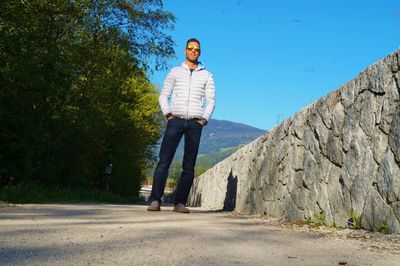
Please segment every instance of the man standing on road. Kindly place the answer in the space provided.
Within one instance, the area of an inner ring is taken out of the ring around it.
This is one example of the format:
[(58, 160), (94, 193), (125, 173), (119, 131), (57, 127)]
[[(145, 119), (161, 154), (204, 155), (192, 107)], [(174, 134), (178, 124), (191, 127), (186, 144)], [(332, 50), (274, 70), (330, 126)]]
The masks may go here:
[(159, 161), (155, 170), (154, 175), (152, 189), (148, 211), (160, 211), (161, 199), (163, 195), (169, 168), (176, 151), (178, 144), (184, 134), (184, 154), (181, 173), (176, 192), (173, 211), (181, 213), (190, 213), (189, 209), (185, 207), (194, 178), (194, 169), (199, 146), (202, 128), (206, 125), (210, 118), (214, 109), (215, 103), (215, 93), (213, 77), (198, 60), (201, 52), (200, 47), (200, 42), (196, 39), (189, 39), (186, 44), (185, 52), (186, 60), (180, 66), (172, 68), (164, 82), (164, 86), (160, 93), (159, 100), (161, 109), (167, 120), (167, 126), (163, 138), (160, 150)]

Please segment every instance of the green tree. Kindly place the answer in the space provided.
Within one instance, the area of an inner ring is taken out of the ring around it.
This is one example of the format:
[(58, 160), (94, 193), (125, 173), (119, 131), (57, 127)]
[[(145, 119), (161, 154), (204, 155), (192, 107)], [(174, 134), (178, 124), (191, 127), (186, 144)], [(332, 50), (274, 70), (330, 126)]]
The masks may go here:
[(165, 68), (166, 60), (174, 55), (173, 42), (166, 31), (172, 29), (175, 18), (171, 13), (162, 10), (162, 1), (112, 1), (78, 0), (74, 1), (46, 0), (27, 1), (9, 0), (0, 2), (0, 119), (2, 126), (0, 130), (0, 184), (36, 181), (59, 185), (101, 188), (104, 166), (111, 160), (116, 168), (111, 190), (128, 195), (137, 190), (146, 168), (146, 159), (150, 156), (148, 147), (157, 141), (160, 124), (155, 89), (145, 77), (153, 64), (156, 68)]

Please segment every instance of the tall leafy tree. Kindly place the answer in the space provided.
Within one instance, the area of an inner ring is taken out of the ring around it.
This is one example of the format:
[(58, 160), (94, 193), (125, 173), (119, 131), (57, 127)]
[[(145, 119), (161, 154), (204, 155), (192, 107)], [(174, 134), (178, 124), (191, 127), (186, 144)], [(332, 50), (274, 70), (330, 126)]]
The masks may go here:
[(104, 167), (108, 162), (113, 162), (115, 175), (110, 188), (118, 193), (129, 194), (137, 190), (146, 168), (146, 160), (149, 156), (149, 146), (158, 141), (159, 123), (156, 90), (146, 78), (146, 73), (151, 70), (151, 65), (158, 69), (166, 67), (166, 60), (174, 55), (173, 42), (167, 31), (173, 27), (174, 16), (162, 9), (162, 1), (132, 1), (78, 0), (74, 1), (50, 0), (25, 1), (21, 0), (9, 0), (0, 2), (0, 119), (2, 126), (0, 130), (0, 185), (12, 182), (22, 182), (36, 180), (50, 184), (74, 186), (101, 187)]

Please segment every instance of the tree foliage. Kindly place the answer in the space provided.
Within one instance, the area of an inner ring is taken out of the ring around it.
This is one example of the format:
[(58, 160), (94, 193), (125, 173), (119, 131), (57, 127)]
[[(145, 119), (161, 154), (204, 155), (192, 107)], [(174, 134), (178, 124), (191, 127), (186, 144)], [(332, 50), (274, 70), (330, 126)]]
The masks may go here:
[(160, 119), (155, 87), (145, 77), (153, 64), (156, 68), (164, 68), (168, 58), (174, 56), (172, 40), (166, 32), (173, 27), (174, 16), (162, 9), (162, 1), (138, 0), (125, 1), (85, 0), (68, 1), (60, 0), (8, 0), (0, 2), (0, 122), (0, 185), (34, 180), (50, 184), (69, 186), (84, 186), (90, 188), (102, 188), (104, 166), (111, 161), (115, 167), (110, 189), (118, 193), (128, 195), (137, 190), (146, 170), (150, 148), (159, 138)]

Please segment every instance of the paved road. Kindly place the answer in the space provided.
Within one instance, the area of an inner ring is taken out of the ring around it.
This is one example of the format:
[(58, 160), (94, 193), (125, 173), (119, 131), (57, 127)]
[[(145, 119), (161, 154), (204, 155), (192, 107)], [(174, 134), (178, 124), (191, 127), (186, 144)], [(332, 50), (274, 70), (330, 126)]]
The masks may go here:
[(146, 212), (146, 206), (136, 205), (80, 205), (21, 205), (0, 209), (0, 265), (7, 265), (400, 265), (400, 238), (396, 236), (391, 237), (393, 244), (380, 246), (370, 239), (369, 233), (349, 239), (348, 234), (344, 237), (338, 232), (307, 231), (269, 224), (264, 219), (248, 218), (241, 218), (228, 213), (209, 212), (198, 208), (192, 208), (193, 212), (187, 215), (172, 212), (172, 207), (166, 207), (160, 212)]

